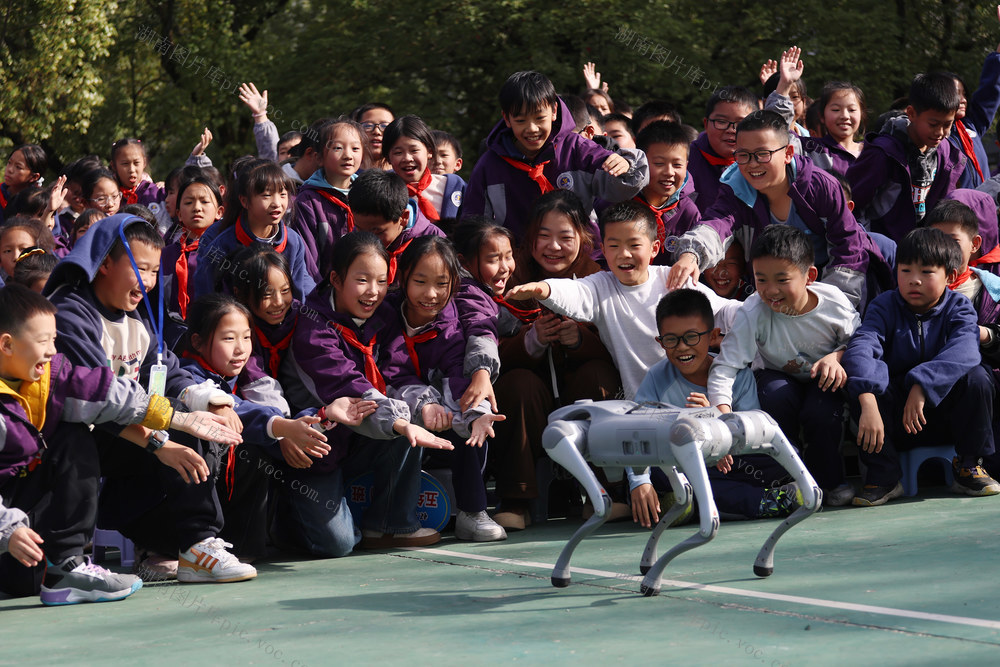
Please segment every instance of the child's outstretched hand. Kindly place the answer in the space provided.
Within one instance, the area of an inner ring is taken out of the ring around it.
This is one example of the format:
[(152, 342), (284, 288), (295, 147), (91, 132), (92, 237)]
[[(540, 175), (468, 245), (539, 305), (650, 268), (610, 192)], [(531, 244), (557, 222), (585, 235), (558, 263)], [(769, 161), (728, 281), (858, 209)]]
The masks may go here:
[(734, 461), (733, 456), (727, 454), (719, 460), (716, 464), (716, 468), (720, 471), (726, 474), (731, 471)]
[(471, 434), (465, 444), (476, 447), (481, 447), (487, 438), (494, 438), (495, 434), (492, 423), (506, 420), (505, 415), (499, 414), (485, 414), (478, 418), (472, 422)]
[(399, 419), (393, 426), (395, 432), (407, 439), (412, 447), (416, 446), (435, 449), (453, 450), (454, 446), (447, 440), (436, 436), (432, 433), (421, 427), (401, 419)]
[(201, 483), (208, 480), (210, 471), (206, 462), (194, 449), (172, 441), (168, 441), (156, 451), (155, 455), (161, 463), (176, 470), (186, 483)]
[(659, 521), (659, 514), (661, 510), (658, 496), (652, 484), (642, 484), (631, 491), (631, 504), (633, 521), (640, 524), (645, 528), (650, 528)]
[(53, 214), (63, 207), (70, 191), (65, 186), (67, 179), (67, 175), (61, 175), (55, 182), (50, 192), (47, 211)]
[(684, 252), (670, 268), (667, 279), (667, 290), (675, 290), (681, 288), (689, 278), (694, 282), (697, 282), (700, 274), (699, 262), (697, 257), (694, 253), (688, 252)]
[(259, 92), (253, 82), (248, 83), (242, 83), (239, 88), (239, 97), (250, 109), (256, 122), (264, 122), (268, 105), (268, 91)]
[(191, 156), (198, 156), (204, 153), (205, 150), (211, 142), (213, 138), (211, 131), (206, 127), (204, 129), (199, 141), (191, 151)]
[(477, 369), (471, 376), (469, 386), (463, 394), (460, 400), (460, 409), (464, 412), (478, 405), (484, 400), (488, 400), (494, 413), (497, 412), (498, 408), (496, 401), (495, 391), (490, 379), (490, 372), (486, 369)]
[(602, 85), (600, 72), (596, 72), (596, 64), (592, 62), (587, 62), (583, 68), (583, 74), (587, 88), (590, 89), (608, 91), (608, 85), (605, 81)]
[(541, 282), (531, 282), (520, 285), (513, 288), (507, 293), (506, 300), (526, 300), (535, 299), (542, 300), (548, 298), (551, 294), (551, 290), (548, 284), (543, 281)]
[(801, 50), (798, 46), (793, 46), (781, 54), (779, 65), (780, 77), (776, 91), (787, 97), (791, 89), (791, 85), (801, 78), (804, 65), (800, 58)]
[(231, 423), (225, 416), (203, 411), (196, 411), (191, 413), (175, 412), (171, 421), (170, 428), (187, 433), (199, 439), (211, 441), (230, 446), (239, 444), (243, 441), (240, 433), (233, 429)]
[(326, 407), (326, 417), (332, 421), (350, 426), (358, 426), (366, 418), (375, 412), (377, 405), (374, 401), (353, 397), (342, 397), (335, 400)]
[(616, 177), (624, 174), (628, 172), (631, 166), (628, 160), (620, 155), (614, 153), (606, 159), (601, 168), (612, 176)]
[(319, 422), (319, 416), (303, 416), (296, 419), (277, 418), (272, 424), (272, 433), (282, 441), (287, 441), (312, 457), (321, 458), (330, 452), (331, 448), (327, 443), (326, 435), (310, 426)]
[(763, 63), (760, 70), (759, 77), (761, 84), (765, 85), (770, 78), (774, 74), (778, 71), (778, 64), (774, 59), (769, 59), (764, 63)]
[(217, 405), (209, 407), (209, 412), (224, 419), (226, 424), (232, 429), (238, 433), (242, 433), (243, 426), (242, 422), (232, 406), (228, 405)]
[(425, 427), (428, 430), (438, 432), (449, 430), (452, 426), (453, 414), (440, 404), (425, 404), (421, 411), (421, 417)]
[(810, 378), (818, 380), (818, 384), (821, 390), (833, 392), (838, 390), (846, 385), (847, 377), (847, 373), (839, 361), (842, 356), (842, 352), (834, 352), (823, 357), (813, 364), (810, 374)]
[(290, 467), (300, 469), (305, 469), (312, 466), (313, 460), (294, 444), (283, 439), (279, 443), (280, 450), (285, 461)]
[(8, 551), (14, 558), (27, 567), (33, 567), (39, 564), (45, 557), (43, 551), (36, 545), (43, 544), (43, 539), (34, 530), (26, 526), (21, 526), (13, 531), (8, 542)]
[(700, 392), (691, 392), (687, 397), (685, 407), (690, 408), (705, 408), (710, 407), (710, 403), (706, 395)]

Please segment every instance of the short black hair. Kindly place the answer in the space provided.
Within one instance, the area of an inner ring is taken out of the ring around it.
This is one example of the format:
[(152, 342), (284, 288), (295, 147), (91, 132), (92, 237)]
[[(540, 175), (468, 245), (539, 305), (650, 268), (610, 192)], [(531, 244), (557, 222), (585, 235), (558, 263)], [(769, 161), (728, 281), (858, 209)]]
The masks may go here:
[(569, 94), (562, 94), (559, 97), (569, 110), (575, 124), (574, 132), (580, 132), (590, 123), (591, 119), (586, 102), (581, 98), (575, 95)]
[(103, 167), (99, 167), (88, 172), (82, 175), (78, 181), (80, 185), (82, 198), (89, 202), (95, 188), (100, 181), (106, 179), (110, 180), (115, 184), (116, 190), (118, 187), (118, 183), (111, 171)]
[(448, 298), (449, 302), (459, 290), (462, 270), (455, 248), (451, 241), (445, 238), (434, 235), (425, 235), (413, 239), (399, 257), (397, 275), (397, 281), (405, 295), (406, 283), (422, 257), (433, 254), (439, 255), (450, 276)]
[(348, 196), (349, 206), (354, 214), (377, 215), (386, 221), (396, 221), (402, 216), (408, 201), (408, 192), (405, 183), (395, 172), (370, 169), (359, 175), (350, 188)]
[(832, 170), (828, 172), (838, 183), (842, 189), (845, 197), (845, 201), (851, 201), (853, 193), (850, 183), (846, 177), (846, 175), (838, 171)]
[(154, 227), (157, 225), (157, 219), (150, 209), (144, 205), (136, 203), (137, 204), (129, 204), (121, 207), (119, 211), (121, 213), (128, 213), (141, 218)]
[[(141, 218), (137, 217), (126, 223), (124, 235), (131, 248), (138, 242), (142, 242), (158, 250), (162, 250), (165, 244), (163, 238), (156, 227)], [(118, 237), (107, 255), (113, 260), (117, 260), (124, 252), (124, 246)]]
[(55, 315), (57, 311), (56, 307), (48, 299), (20, 284), (11, 283), (0, 289), (0, 334), (5, 334), (17, 335), (28, 319), (37, 314), (48, 314)]
[(789, 136), (788, 122), (779, 113), (769, 110), (757, 110), (748, 115), (737, 125), (736, 129), (737, 135), (741, 132), (764, 130), (767, 129), (771, 130), (778, 136), (779, 140), (788, 142)]
[(198, 352), (195, 342), (196, 337), (201, 346), (211, 343), (212, 339), (221, 319), (231, 312), (235, 312), (244, 316), (247, 320), (248, 324), (252, 325), (253, 321), (250, 310), (233, 296), (225, 293), (210, 292), (197, 298), (189, 304), (185, 321), (187, 329), (184, 339), (188, 350), (192, 352)]
[(499, 95), (499, 102), (503, 113), (509, 116), (514, 116), (524, 113), (530, 113), (537, 110), (554, 108), (558, 109), (559, 103), (559, 98), (551, 81), (543, 75), (534, 71), (521, 71), (512, 74), (502, 86)]
[(715, 327), (714, 314), (711, 303), (705, 294), (695, 289), (685, 288), (672, 291), (661, 298), (657, 305), (655, 312), (656, 323), (658, 329), (666, 317), (678, 317), (697, 316), (701, 318), (709, 330)]
[(658, 227), (657, 222), (653, 214), (647, 206), (633, 200), (629, 200), (612, 205), (604, 210), (599, 217), (599, 227), (602, 240), (606, 237), (606, 226), (609, 224), (625, 222), (638, 223), (643, 226), (647, 235), (651, 241), (656, 241)]
[(233, 258), (237, 268), (233, 273), (232, 287), (235, 298), (252, 310), (261, 304), (269, 287), (269, 272), (274, 268), (285, 274), (293, 293), (296, 288), (288, 259), (285, 254), (277, 252), (272, 246), (258, 242), (254, 242), (242, 250)]
[(753, 92), (744, 86), (730, 85), (721, 88), (714, 92), (707, 102), (705, 116), (706, 119), (710, 117), (718, 105), (725, 102), (736, 103), (748, 107), (753, 110), (758, 109), (758, 96)]
[(896, 262), (897, 266), (904, 264), (918, 264), (930, 267), (943, 267), (947, 273), (958, 269), (962, 263), (961, 251), (957, 243), (951, 238), (938, 229), (930, 227), (921, 227), (910, 231), (900, 242), (897, 247)]
[(953, 76), (943, 72), (918, 73), (912, 80), (909, 91), (909, 104), (918, 114), (930, 110), (946, 113), (957, 111), (961, 102)]
[(432, 130), (431, 135), (434, 141), (435, 147), (435, 154), (437, 146), (444, 144), (449, 144), (454, 153), (456, 158), (460, 159), (463, 157), (462, 146), (458, 139), (450, 133), (440, 130)]
[(648, 124), (636, 137), (636, 147), (645, 152), (654, 144), (664, 144), (672, 146), (681, 145), (689, 148), (690, 140), (688, 132), (684, 126), (668, 121), (661, 120)]
[(13, 272), (8, 282), (25, 286), (31, 288), (38, 280), (46, 281), (59, 260), (55, 255), (39, 247), (33, 247), (23, 250), (16, 261)]
[(385, 129), (382, 140), (381, 157), (388, 160), (391, 149), (398, 141), (404, 137), (410, 138), (419, 142), (424, 145), (428, 152), (430, 160), (434, 157), (436, 149), (435, 143), (430, 129), (422, 119), (415, 115), (404, 115), (391, 122)]
[(773, 258), (790, 262), (796, 266), (805, 273), (814, 265), (814, 247), (804, 232), (792, 226), (784, 224), (773, 224), (767, 226), (754, 240), (751, 246), (750, 255), (750, 261), (760, 258)]
[(384, 259), (388, 268), (389, 260), (388, 253), (377, 236), (369, 231), (357, 230), (346, 234), (339, 239), (333, 249), (331, 261), (331, 272), (337, 274), (342, 280), (346, 275), (355, 259), (364, 253), (371, 253)]
[(669, 120), (678, 124), (682, 124), (682, 119), (674, 104), (665, 100), (653, 100), (642, 103), (634, 112), (630, 122), (633, 135), (637, 135), (646, 120), (662, 116), (667, 116)]
[(950, 199), (945, 199), (938, 202), (923, 220), (921, 226), (930, 227), (939, 223), (957, 223), (963, 232), (967, 233), (970, 239), (979, 234), (979, 220), (975, 212), (968, 206), (962, 202)]
[(480, 249), (488, 239), (498, 236), (506, 238), (509, 242), (512, 249), (516, 248), (517, 244), (514, 236), (510, 229), (498, 224), (495, 220), (482, 216), (474, 215), (463, 218), (455, 227), (451, 236), (456, 248), (463, 261), (467, 264), (478, 258)]
[(614, 112), (606, 115), (601, 118), (602, 127), (606, 127), (607, 123), (612, 122), (616, 122), (623, 123), (627, 132), (634, 140), (635, 136), (632, 130), (631, 119), (627, 116), (618, 112)]

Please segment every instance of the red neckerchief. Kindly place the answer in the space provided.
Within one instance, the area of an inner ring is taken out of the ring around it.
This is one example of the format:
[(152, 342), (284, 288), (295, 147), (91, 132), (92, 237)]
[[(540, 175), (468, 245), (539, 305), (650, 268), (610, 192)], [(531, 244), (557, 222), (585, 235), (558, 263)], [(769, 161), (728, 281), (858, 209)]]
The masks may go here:
[(975, 154), (974, 148), (967, 130), (961, 120), (955, 120), (954, 126), (958, 134), (961, 146), (963, 151), (970, 160), (979, 176), (980, 180), (985, 180), (983, 174), (981, 167)]
[(415, 369), (417, 377), (421, 375), (419, 360), (414, 346), (419, 343), (424, 343), (437, 337), (439, 331), (431, 329), (411, 337), (404, 332), (403, 336), (407, 351)]
[(7, 205), (7, 200), (3, 192), (3, 188), (0, 188), (0, 210), (5, 209), (6, 209)]
[[(257, 239), (253, 238), (244, 228), (242, 222), (242, 216), (240, 216), (236, 222), (235, 231), (236, 238), (243, 246), (248, 247)], [(287, 229), (283, 223), (279, 220), (279, 242), (273, 245), (273, 249), (279, 253), (283, 253), (287, 245), (288, 238)]]
[(636, 195), (633, 200), (644, 205), (652, 212), (657, 224), (657, 237), (661, 244), (661, 252), (664, 250), (666, 239), (665, 227), (660, 214), (675, 209), (679, 204), (680, 198), (670, 205), (660, 209), (656, 208), (652, 205), (641, 195)]
[(175, 274), (177, 282), (177, 291), (179, 310), (182, 318), (186, 319), (188, 305), (190, 301), (190, 297), (188, 293), (188, 254), (198, 250), (200, 240), (200, 236), (189, 243), (186, 232), (179, 241), (181, 249), (178, 259), (175, 266)]
[(390, 257), (387, 280), (390, 285), (393, 283), (396, 273), (398, 264), (398, 258), (413, 240), (412, 238), (400, 245), (400, 247), (393, 251), (389, 251)]
[(356, 349), (362, 352), (364, 356), (364, 373), (367, 380), (377, 389), (384, 394), (385, 390), (385, 381), (376, 364), (374, 357), (374, 347), (376, 343), (376, 336), (372, 337), (371, 341), (367, 346), (361, 343), (355, 332), (335, 322), (331, 322), (334, 328), (343, 338), (346, 342)]
[(276, 343), (271, 343), (263, 331), (255, 324), (253, 326), (257, 339), (260, 344), (268, 353), (268, 367), (271, 377), (277, 379), (278, 370), (280, 365), (281, 357), (281, 353), (290, 347), (290, 343), (294, 333), (298, 318), (298, 313), (296, 313), (294, 322), (291, 330), (283, 339)]
[(332, 193), (325, 190), (316, 190), (320, 195), (335, 205), (341, 207), (346, 211), (347, 219), (347, 227), (346, 232), (352, 232), (355, 228), (354, 216), (348, 204), (337, 197)]
[(123, 186), (119, 188), (124, 199), (124, 203), (127, 205), (134, 204), (138, 204), (138, 196), (136, 191), (138, 186), (130, 189)]
[(735, 159), (732, 155), (728, 158), (721, 158), (706, 152), (703, 150), (699, 149), (699, 151), (704, 158), (710, 165), (718, 167), (727, 167), (735, 163)]
[(425, 169), (425, 172), (417, 183), (407, 183), (408, 194), (412, 197), (416, 197), (420, 210), (430, 221), (440, 221), (440, 215), (431, 202), (423, 193), (432, 181), (432, 175), (429, 169)]
[(989, 252), (979, 258), (970, 261), (970, 266), (978, 266), (981, 264), (991, 264), (1000, 262), (1000, 244)]
[[(228, 489), (228, 499), (231, 501), (235, 485), (236, 446), (229, 446), (227, 454), (225, 477), (226, 485)], [(216, 376), (222, 377), (219, 373), (212, 368), (203, 358), (200, 354), (189, 351), (183, 351), (182, 356), (195, 360), (203, 369)], [(230, 389), (228, 382), (224, 382), (226, 390), (235, 395), (235, 385)]]
[(526, 173), (540, 188), (543, 195), (556, 189), (543, 173), (543, 169), (549, 162), (548, 160), (531, 166), (523, 162), (515, 160), (507, 156), (501, 156), (502, 159), (515, 168)]
[(490, 296), (497, 304), (503, 306), (514, 315), (517, 319), (526, 324), (534, 321), (541, 315), (542, 308), (528, 309), (522, 309), (514, 306), (501, 296), (494, 294)]

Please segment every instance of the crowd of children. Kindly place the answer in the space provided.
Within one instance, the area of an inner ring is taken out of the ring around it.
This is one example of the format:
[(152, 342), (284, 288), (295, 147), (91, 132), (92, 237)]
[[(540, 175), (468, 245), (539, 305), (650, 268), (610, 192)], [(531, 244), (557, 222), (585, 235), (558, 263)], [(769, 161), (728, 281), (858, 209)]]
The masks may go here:
[[(997, 206), (1000, 178), (992, 176), (982, 141), (1000, 101), (1000, 50), (987, 58), (978, 89), (968, 99), (961, 78), (945, 72), (918, 74), (906, 99), (866, 134), (865, 94), (849, 81), (828, 81), (815, 103), (806, 98), (800, 52), (795, 46), (761, 68), (762, 92), (730, 85), (713, 92), (697, 133), (666, 100), (647, 101), (635, 110), (612, 96), (588, 62), (584, 95), (560, 95), (540, 72), (515, 72), (499, 89), (500, 120), (486, 138), (467, 184), (459, 175), (463, 148), (453, 136), (375, 102), (282, 136), (267, 116), (267, 92), (245, 83), (239, 93), (253, 115), (257, 156), (240, 157), (221, 174), (204, 154), (213, 137), (207, 128), (186, 163), (155, 183), (140, 139), (117, 140), (106, 157), (85, 155), (44, 186), (48, 157), (38, 145), (19, 146), (9, 155), (0, 194), (0, 392), (0, 590), (56, 604), (123, 599), (149, 580), (231, 582), (252, 579), (269, 545), (318, 557), (341, 557), (355, 550), (434, 545), (442, 536), (417, 518), (422, 468), (448, 469), (454, 490), (456, 539), (491, 542), (530, 525), (544, 428), (550, 411), (573, 400), (621, 398), (676, 406), (768, 411), (798, 449), (830, 506), (882, 504), (902, 495), (899, 452), (925, 443), (954, 445), (954, 491), (974, 496), (1000, 495), (995, 435), (1000, 429), (1000, 251)], [(724, 519), (785, 517), (801, 503), (800, 491), (767, 456), (722, 459), (709, 478)], [(656, 468), (628, 471), (628, 487), (614, 488), (612, 513), (650, 528), (666, 508), (667, 476)], [(96, 525), (123, 533), (139, 553), (135, 575), (110, 573), (84, 556)], [(863, 479), (856, 486), (845, 469), (844, 441), (856, 441)], [(497, 511), (489, 513), (488, 480), (495, 481)]]

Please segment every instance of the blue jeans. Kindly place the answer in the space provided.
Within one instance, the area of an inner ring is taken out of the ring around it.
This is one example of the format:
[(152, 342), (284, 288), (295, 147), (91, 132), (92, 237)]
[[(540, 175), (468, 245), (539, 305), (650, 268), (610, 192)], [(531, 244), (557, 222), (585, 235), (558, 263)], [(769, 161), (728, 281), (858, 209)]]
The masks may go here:
[(353, 439), (349, 453), (338, 468), (330, 472), (318, 473), (282, 466), (274, 475), (277, 489), (275, 519), (277, 529), (282, 537), (318, 556), (337, 557), (349, 554), (361, 538), (361, 532), (354, 522), (345, 498), (345, 480), (369, 472), (374, 472), (374, 488), (371, 506), (365, 510), (363, 528), (381, 533), (400, 534), (417, 530), (420, 526), (416, 511), (420, 482), (420, 448), (412, 448), (405, 439), (377, 440), (357, 436)]

